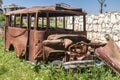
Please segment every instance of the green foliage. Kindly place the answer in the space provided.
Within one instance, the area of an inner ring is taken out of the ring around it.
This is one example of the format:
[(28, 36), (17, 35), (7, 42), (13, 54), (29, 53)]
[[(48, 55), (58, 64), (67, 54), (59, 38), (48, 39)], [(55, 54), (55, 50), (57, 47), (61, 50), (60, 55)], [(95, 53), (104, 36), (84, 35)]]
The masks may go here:
[(4, 28), (5, 24), (5, 14), (0, 14), (0, 28)]
[(72, 71), (65, 70), (63, 67), (59, 66), (53, 66), (53, 65), (49, 63), (50, 64), (45, 64), (42, 62), (36, 63), (38, 64), (34, 63), (29, 63), (16, 57), (14, 53), (15, 52), (8, 52), (4, 51), (4, 48), (3, 39), (4, 38), (0, 37), (0, 80), (120, 80), (120, 76), (119, 76), (115, 73), (107, 66), (103, 66), (97, 67), (97, 66), (90, 68), (83, 69), (79, 69), (79, 68)]
[(16, 23), (20, 23), (20, 17), (16, 17)]
[(5, 21), (5, 14), (0, 14), (0, 21)]

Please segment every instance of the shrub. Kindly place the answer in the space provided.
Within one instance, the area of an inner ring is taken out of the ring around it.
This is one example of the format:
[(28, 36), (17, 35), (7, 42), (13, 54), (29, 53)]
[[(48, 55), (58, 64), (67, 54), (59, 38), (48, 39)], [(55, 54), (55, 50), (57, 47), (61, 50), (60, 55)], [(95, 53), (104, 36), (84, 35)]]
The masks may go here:
[(4, 29), (5, 23), (5, 14), (0, 14), (0, 28)]

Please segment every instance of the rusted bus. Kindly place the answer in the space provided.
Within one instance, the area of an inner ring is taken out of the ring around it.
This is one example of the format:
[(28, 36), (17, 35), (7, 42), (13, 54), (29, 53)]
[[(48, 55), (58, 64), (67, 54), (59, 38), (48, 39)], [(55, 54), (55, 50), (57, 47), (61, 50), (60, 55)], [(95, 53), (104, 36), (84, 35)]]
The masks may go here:
[[(119, 64), (120, 56), (120, 50), (119, 48), (114, 42), (111, 38), (107, 37), (108, 42), (107, 44), (99, 42), (91, 41), (86, 38), (87, 34), (86, 29), (86, 13), (81, 10), (83, 9), (61, 6), (36, 6), (38, 7), (34, 7), (26, 9), (18, 10), (7, 13), (6, 14), (6, 18), (5, 37), (5, 49), (9, 51), (10, 50), (14, 50), (16, 55), (30, 61), (43, 61), (47, 62), (50, 61), (54, 63), (62, 63), (62, 64), (65, 68), (69, 68), (84, 67), (89, 67), (93, 65), (95, 61), (92, 59), (97, 57), (96, 56), (94, 53), (98, 54), (98, 57), (112, 67), (116, 72), (120, 74), (120, 62)], [(83, 18), (83, 26), (82, 31), (77, 30), (76, 32), (75, 27), (75, 21), (74, 17), (76, 16), (82, 16)], [(72, 17), (72, 28), (67, 28), (66, 21), (66, 17)]]
[[(69, 46), (67, 42), (68, 40), (69, 39), (76, 42), (88, 40), (86, 38), (85, 38), (87, 34), (86, 31), (86, 22), (85, 18), (86, 14), (87, 13), (83, 12), (81, 8), (76, 8), (61, 6), (37, 6), (35, 7), (34, 7), (26, 9), (18, 10), (7, 13), (6, 14), (6, 18), (5, 37), (5, 49), (8, 50), (14, 50), (17, 56), (25, 58), (27, 60), (33, 61), (38, 60), (48, 60), (47, 58), (49, 57), (55, 59), (56, 59), (62, 56), (62, 58), (66, 56), (65, 55), (68, 49), (64, 46), (66, 45)], [(56, 42), (59, 38), (60, 39), (64, 40), (64, 42), (58, 42), (58, 44), (55, 44), (54, 47), (51, 47), (44, 45), (45, 40), (49, 40), (50, 35), (54, 35), (57, 34), (56, 36), (62, 36), (58, 38), (56, 38)], [(75, 31), (74, 28), (74, 16), (83, 16), (83, 31)], [(73, 20), (73, 24), (72, 29), (68, 29), (66, 26), (66, 17), (68, 17), (71, 16), (73, 17), (72, 22)], [(61, 24), (62, 24), (60, 28), (60, 23), (57, 21), (61, 21), (57, 19), (62, 19)], [(81, 35), (84, 35), (84, 37), (81, 37)], [(91, 42), (90, 41), (90, 40), (87, 41)], [(61, 17), (63, 18), (58, 18)], [(65, 41), (66, 39), (66, 43)], [(75, 35), (72, 35), (73, 34)], [(73, 36), (70, 36), (71, 35)], [(53, 55), (50, 55), (51, 54)]]

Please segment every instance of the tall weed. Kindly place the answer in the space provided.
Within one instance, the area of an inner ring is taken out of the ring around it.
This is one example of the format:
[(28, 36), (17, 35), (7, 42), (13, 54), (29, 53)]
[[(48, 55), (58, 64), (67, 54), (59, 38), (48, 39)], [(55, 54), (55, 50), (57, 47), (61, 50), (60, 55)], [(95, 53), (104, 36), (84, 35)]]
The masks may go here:
[(14, 53), (15, 52), (8, 52), (4, 51), (4, 48), (3, 39), (4, 38), (0, 37), (0, 80), (120, 80), (120, 77), (115, 73), (107, 66), (102, 66), (98, 67), (98, 66), (93, 67), (84, 69), (80, 69), (80, 68), (72, 70), (73, 71), (69, 70), (65, 70), (63, 67), (59, 66), (55, 66), (50, 63), (49, 64), (45, 64), (42, 62), (36, 63), (38, 64), (34, 63), (29, 63), (23, 60), (21, 60), (17, 57), (16, 56)]

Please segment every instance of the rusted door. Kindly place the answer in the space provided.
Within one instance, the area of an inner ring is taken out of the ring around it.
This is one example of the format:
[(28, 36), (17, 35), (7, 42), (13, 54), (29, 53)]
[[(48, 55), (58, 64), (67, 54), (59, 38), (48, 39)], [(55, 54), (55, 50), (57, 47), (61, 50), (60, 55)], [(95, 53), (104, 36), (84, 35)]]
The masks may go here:
[(30, 32), (30, 36), (29, 49), (30, 50), (29, 53), (29, 60), (31, 61), (35, 61), (35, 60), (38, 56), (38, 55), (42, 54), (43, 47), (42, 42), (44, 39), (44, 37), (45, 31), (31, 30)]
[(14, 48), (15, 53), (18, 57), (23, 56), (24, 56), (26, 49), (26, 47), (27, 43), (26, 45), (27, 41), (27, 30), (22, 28), (12, 27), (8, 27), (6, 30), (5, 43), (5, 48), (9, 50), (12, 50), (10, 49)]

